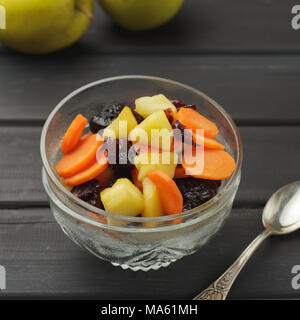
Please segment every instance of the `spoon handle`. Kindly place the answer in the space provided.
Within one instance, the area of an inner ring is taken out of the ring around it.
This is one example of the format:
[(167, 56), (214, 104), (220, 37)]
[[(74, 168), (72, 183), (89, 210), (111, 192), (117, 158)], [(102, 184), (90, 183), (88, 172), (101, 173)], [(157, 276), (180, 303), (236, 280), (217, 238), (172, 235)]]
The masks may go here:
[(206, 289), (195, 297), (194, 296), (193, 300), (225, 300), (233, 283), (241, 270), (246, 263), (258, 247), (272, 232), (265, 230), (248, 246), (240, 256), (227, 271), (212, 284)]

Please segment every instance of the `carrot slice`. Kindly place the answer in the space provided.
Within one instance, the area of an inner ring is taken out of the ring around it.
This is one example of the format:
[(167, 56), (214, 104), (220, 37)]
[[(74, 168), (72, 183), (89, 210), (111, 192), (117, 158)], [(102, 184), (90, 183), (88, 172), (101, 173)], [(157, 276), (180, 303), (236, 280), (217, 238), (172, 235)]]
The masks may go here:
[(96, 162), (86, 169), (71, 177), (64, 179), (64, 183), (67, 185), (75, 186), (83, 183), (93, 179), (100, 175), (108, 166), (108, 162), (107, 161), (99, 163), (97, 160)]
[(103, 140), (99, 138), (99, 135), (97, 139), (97, 134), (93, 134), (86, 137), (81, 138), (77, 146), (74, 150), (67, 154), (63, 156), (61, 160), (57, 163), (56, 168), (58, 175), (65, 178), (72, 176), (76, 174), (86, 168), (95, 159), (98, 148), (103, 144)]
[(192, 159), (190, 158), (191, 154), (185, 153), (182, 159), (182, 165), (185, 169), (186, 173), (196, 178), (206, 179), (213, 180), (221, 180), (230, 177), (233, 172), (235, 168), (235, 161), (230, 154), (223, 150), (205, 149), (204, 152), (203, 159), (204, 163), (200, 161), (198, 165), (196, 164), (191, 164)]
[(224, 150), (225, 148), (225, 146), (219, 142), (214, 139), (206, 137), (198, 136), (197, 132), (193, 130), (192, 134), (194, 142), (205, 147), (206, 148), (213, 149)]
[(61, 149), (64, 154), (66, 154), (73, 150), (78, 143), (87, 123), (87, 119), (80, 114), (78, 114), (69, 127), (66, 132), (62, 142), (61, 145)]
[(138, 180), (138, 172), (137, 168), (133, 167), (135, 168), (132, 168), (131, 173), (132, 179), (135, 185), (135, 186), (139, 188), (142, 193), (143, 191), (142, 181)]
[(165, 214), (170, 215), (174, 214), (181, 213), (183, 208), (183, 198), (181, 193), (173, 179), (170, 178), (167, 174), (160, 170), (156, 170), (151, 172), (147, 175), (151, 180), (157, 186), (159, 193), (160, 200)]
[(177, 114), (177, 120), (182, 124), (189, 129), (204, 129), (204, 135), (208, 137), (213, 139), (218, 135), (219, 131), (216, 125), (212, 122), (197, 112), (190, 108), (181, 108)]
[(90, 132), (86, 134), (81, 137), (80, 140), (84, 140), (91, 136), (92, 135), (94, 134), (91, 132)]
[(180, 165), (178, 165), (175, 170), (174, 179), (183, 178), (189, 177), (189, 175), (187, 175), (184, 168)]

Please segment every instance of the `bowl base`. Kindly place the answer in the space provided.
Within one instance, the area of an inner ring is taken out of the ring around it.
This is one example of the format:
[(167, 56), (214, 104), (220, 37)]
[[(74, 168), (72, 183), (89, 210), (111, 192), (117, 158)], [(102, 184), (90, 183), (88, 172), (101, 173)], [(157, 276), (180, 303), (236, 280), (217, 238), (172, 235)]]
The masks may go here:
[(136, 271), (142, 271), (157, 270), (161, 268), (162, 267), (168, 267), (171, 263), (176, 261), (176, 259), (174, 259), (169, 262), (158, 262), (150, 266), (145, 267), (143, 266), (133, 266), (125, 264), (121, 264), (112, 262), (111, 263), (113, 266), (120, 267), (124, 270), (131, 269), (129, 270)]

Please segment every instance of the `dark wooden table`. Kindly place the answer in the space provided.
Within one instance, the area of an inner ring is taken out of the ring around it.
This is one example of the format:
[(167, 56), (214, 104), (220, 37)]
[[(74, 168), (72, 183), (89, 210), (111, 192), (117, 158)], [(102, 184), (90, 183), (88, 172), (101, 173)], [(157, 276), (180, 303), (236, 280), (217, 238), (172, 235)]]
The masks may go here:
[[(15, 53), (0, 46), (0, 264), (7, 268), (7, 290), (0, 292), (0, 297), (81, 298), (108, 298), (189, 299), (216, 279), (234, 260), (248, 243), (262, 230), (261, 214), (265, 201), (280, 186), (300, 178), (300, 32), (291, 28), (291, 8), (297, 1), (285, 0), (186, 0), (183, 10), (171, 23), (157, 30), (141, 34), (130, 33), (117, 27), (98, 9), (91, 29), (79, 43), (64, 51), (46, 56), (28, 56)], [(101, 78), (124, 74), (145, 74), (166, 77), (194, 86), (217, 100), (232, 116), (237, 123), (243, 140), (245, 153), (242, 182), (230, 217), (221, 231), (199, 252), (158, 271), (138, 272), (124, 271), (94, 257), (80, 249), (65, 236), (54, 221), (41, 182), (41, 165), (39, 153), (39, 139), (44, 120), (52, 109), (65, 95), (82, 85)], [(300, 231), (289, 236), (271, 238), (264, 243), (241, 273), (228, 296), (232, 299), (300, 298), (300, 291), (291, 289), (292, 267), (300, 263)]]

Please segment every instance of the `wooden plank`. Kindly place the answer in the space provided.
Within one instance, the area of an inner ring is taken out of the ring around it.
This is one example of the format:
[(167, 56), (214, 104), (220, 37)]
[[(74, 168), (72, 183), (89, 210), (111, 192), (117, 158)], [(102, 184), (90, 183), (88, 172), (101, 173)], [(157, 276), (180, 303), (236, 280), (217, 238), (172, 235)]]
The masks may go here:
[[(240, 130), (244, 146), (244, 161), (242, 173), (242, 180), (236, 200), (236, 206), (245, 206), (262, 205), (275, 190), (285, 184), (296, 180), (300, 180), (299, 166), (300, 160), (300, 155), (299, 151), (300, 145), (299, 139), (300, 133), (300, 127), (241, 127)], [(41, 181), (41, 164), (39, 150), (39, 143), (41, 128), (37, 127), (33, 128), (29, 127), (0, 127), (0, 148), (1, 152), (0, 163), (0, 206), (10, 208), (15, 206), (19, 207), (27, 204), (34, 205), (44, 204), (47, 200)]]
[(82, 85), (102, 78), (126, 74), (145, 74), (159, 76), (179, 81), (192, 86), (206, 93), (218, 102), (241, 124), (283, 124), (300, 123), (300, 110), (298, 106), (300, 98), (300, 92), (298, 86), (300, 79), (300, 58), (295, 56), (282, 57), (270, 56), (253, 57), (247, 56), (190, 56), (180, 55), (176, 56), (130, 55), (87, 55), (78, 56), (65, 54), (56, 56), (31, 57), (20, 55), (0, 56), (1, 71), (0, 76), (1, 91), (0, 102), (0, 123), (15, 122), (26, 120), (42, 123), (57, 103), (65, 96)]
[[(210, 52), (271, 52), (300, 51), (299, 34), (291, 28), (292, 17), (291, 10), (296, 3), (292, 0), (253, 0), (249, 1), (233, 0), (201, 0), (186, 0), (181, 12), (168, 24), (158, 29), (144, 33), (129, 32), (115, 26), (102, 10), (96, 7), (96, 16), (88, 32), (76, 45), (69, 49), (74, 54), (83, 52), (104, 53), (128, 52), (145, 53), (178, 52), (182, 53), (191, 52), (197, 53)], [(7, 52), (3, 47), (0, 52)]]
[[(32, 211), (39, 210), (28, 217), (28, 212), (19, 211), (19, 219), (15, 211), (15, 223), (11, 217), (5, 224), (5, 219), (1, 219), (0, 226), (0, 262), (6, 268), (7, 276), (7, 291), (0, 291), (0, 297), (13, 297), (18, 296), (26, 298), (32, 297), (47, 298), (59, 297), (75, 299), (80, 298), (115, 299), (190, 299), (197, 293), (205, 288), (226, 270), (248, 244), (263, 229), (261, 223), (261, 209), (235, 209), (221, 230), (208, 244), (195, 254), (184, 258), (166, 268), (145, 273), (139, 272), (124, 271), (96, 258), (79, 248), (65, 236), (56, 223), (46, 220), (50, 215), (50, 209), (32, 209)], [(299, 292), (292, 289), (291, 284), (292, 275), (291, 270), (294, 265), (299, 264), (298, 257), (300, 234), (297, 233), (283, 237), (274, 237), (267, 240), (252, 258), (238, 278), (229, 295), (229, 299), (264, 299), (299, 298)], [(9, 216), (9, 211), (1, 211), (0, 216)], [(38, 216), (44, 221), (38, 222)], [(24, 219), (23, 223), (20, 218)]]

